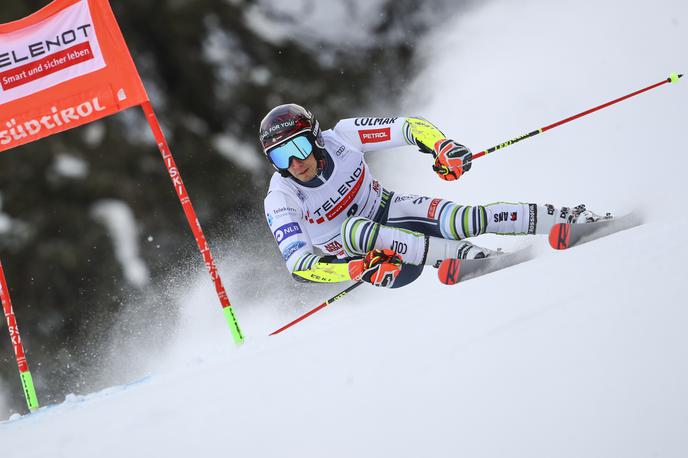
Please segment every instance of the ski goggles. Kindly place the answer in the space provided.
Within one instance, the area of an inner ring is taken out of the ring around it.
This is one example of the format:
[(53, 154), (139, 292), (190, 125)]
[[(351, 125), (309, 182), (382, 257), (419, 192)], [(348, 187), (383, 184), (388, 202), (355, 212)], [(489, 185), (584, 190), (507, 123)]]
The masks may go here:
[(304, 160), (309, 157), (313, 149), (313, 145), (306, 135), (299, 135), (278, 146), (271, 149), (268, 153), (270, 161), (278, 168), (284, 170), (288, 169), (292, 157), (302, 160)]

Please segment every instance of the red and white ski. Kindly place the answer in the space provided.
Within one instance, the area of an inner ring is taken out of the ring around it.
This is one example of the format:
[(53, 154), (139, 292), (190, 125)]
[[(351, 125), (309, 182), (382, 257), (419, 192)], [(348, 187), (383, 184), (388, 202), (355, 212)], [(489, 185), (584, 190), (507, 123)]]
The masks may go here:
[(438, 277), (440, 282), (447, 285), (453, 285), (460, 282), (483, 275), (530, 260), (534, 257), (534, 248), (530, 246), (525, 248), (512, 252), (480, 259), (471, 259), (465, 260), (449, 258), (444, 260), (437, 265), (438, 271)]
[(624, 230), (637, 226), (642, 224), (642, 219), (637, 213), (630, 213), (623, 216), (599, 221), (591, 223), (581, 224), (562, 223), (556, 224), (551, 228), (549, 235), (549, 242), (552, 248), (559, 250), (563, 250)]

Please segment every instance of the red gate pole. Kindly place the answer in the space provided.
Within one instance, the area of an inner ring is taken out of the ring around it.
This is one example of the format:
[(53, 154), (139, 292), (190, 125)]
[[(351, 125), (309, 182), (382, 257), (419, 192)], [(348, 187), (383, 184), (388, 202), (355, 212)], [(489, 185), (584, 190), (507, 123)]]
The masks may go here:
[(233, 336), (235, 343), (239, 344), (243, 342), (244, 338), (223, 285), (212, 255), (184, 184), (154, 111), (150, 101), (146, 101), (141, 106), (157, 143), (168, 172), (200, 251), (204, 259), (206, 267), (213, 282), (225, 316)]
[(0, 299), (2, 303), (4, 314), (7, 322), (9, 334), (14, 351), (25, 396), (29, 410), (33, 412), (39, 408), (38, 400), (30, 371), (28, 365), (11, 302), (9, 291), (5, 277), (3, 268), (0, 262)]

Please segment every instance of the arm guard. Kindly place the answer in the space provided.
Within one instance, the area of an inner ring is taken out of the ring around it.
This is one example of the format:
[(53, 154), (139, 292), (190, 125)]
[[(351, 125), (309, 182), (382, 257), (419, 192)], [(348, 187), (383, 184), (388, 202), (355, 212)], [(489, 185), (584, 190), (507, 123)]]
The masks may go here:
[(407, 142), (408, 143), (417, 145), (422, 153), (431, 154), (434, 158), (435, 154), (433, 148), (437, 141), (446, 138), (445, 136), (438, 128), (428, 121), (422, 118), (407, 117), (404, 126), (404, 136)]
[(338, 259), (333, 256), (325, 256), (307, 270), (297, 270), (292, 273), (295, 279), (305, 282), (327, 283), (342, 282), (351, 280), (348, 267), (348, 259)]

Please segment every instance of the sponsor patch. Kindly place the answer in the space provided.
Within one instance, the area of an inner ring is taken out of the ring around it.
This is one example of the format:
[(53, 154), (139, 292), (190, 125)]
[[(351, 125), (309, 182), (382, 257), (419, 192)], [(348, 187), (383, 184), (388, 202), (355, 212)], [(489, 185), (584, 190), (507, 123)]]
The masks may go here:
[(380, 192), (380, 185), (378, 181), (377, 180), (373, 180), (372, 183), (372, 188), (375, 192), (379, 194)]
[(536, 232), (537, 220), (537, 205), (535, 204), (529, 204), (529, 221), (528, 234), (535, 234)]
[(299, 216), (298, 210), (294, 208), (284, 206), (286, 207), (279, 207), (272, 210), (267, 214), (269, 223), (272, 227), (272, 221), (278, 221), (283, 218), (289, 216)]
[(405, 243), (395, 240), (392, 241), (391, 249), (397, 253), (400, 254), (406, 254), (408, 250), (408, 245)]
[[(337, 195), (329, 198), (318, 208), (311, 213), (310, 209), (306, 214), (306, 220), (311, 224), (320, 224), (325, 222), (325, 218), (331, 221), (344, 211), (348, 209), (357, 195), (365, 179), (365, 170), (362, 160), (358, 167), (349, 177), (336, 191)], [(326, 212), (324, 216), (321, 213)]]
[(284, 240), (296, 234), (303, 233), (298, 223), (293, 222), (283, 225), (274, 231), (273, 234), (277, 242), (280, 243)]
[(399, 195), (395, 196), (393, 201), (394, 203), (398, 203), (403, 202), (408, 200), (417, 199), (417, 196), (415, 195)]
[(354, 124), (356, 126), (374, 126), (394, 123), (398, 119), (397, 117), (377, 118), (372, 118), (359, 118), (355, 119)]
[(342, 245), (337, 241), (335, 240), (331, 242), (324, 245), (325, 249), (325, 250), (329, 252), (330, 253), (337, 253), (342, 249)]
[(509, 221), (509, 212), (503, 211), (505, 212), (501, 212), (495, 213), (493, 219), (495, 223), (504, 222)]
[(282, 252), (283, 259), (285, 262), (298, 250), (306, 245), (306, 243), (302, 241), (296, 241), (287, 246)]
[(441, 201), (442, 200), (437, 198), (432, 200), (429, 206), (427, 216), (428, 218), (433, 219), (435, 218), (436, 211), (438, 206)]
[(365, 144), (368, 143), (375, 143), (387, 141), (391, 139), (391, 128), (382, 128), (380, 129), (374, 129), (360, 130), (358, 131), (361, 142)]
[(280, 214), (287, 213), (297, 213), (297, 209), (290, 207), (278, 207), (280, 208), (273, 209), (272, 213), (274, 214), (272, 215), (279, 216)]
[(296, 190), (296, 194), (300, 201), (303, 202), (307, 199), (306, 198), (305, 194), (301, 190), (297, 188)]

